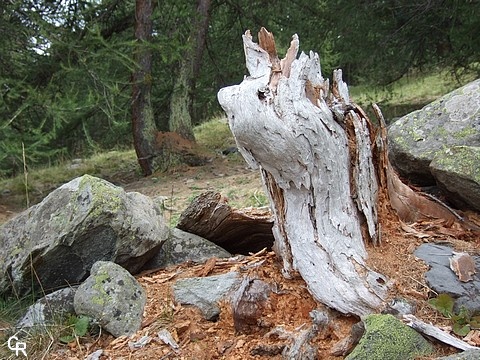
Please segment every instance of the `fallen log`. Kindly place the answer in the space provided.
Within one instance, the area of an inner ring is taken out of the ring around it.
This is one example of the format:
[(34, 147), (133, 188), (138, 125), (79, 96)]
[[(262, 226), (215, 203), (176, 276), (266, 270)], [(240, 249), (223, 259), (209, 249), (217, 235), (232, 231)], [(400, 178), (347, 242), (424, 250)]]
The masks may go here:
[(273, 245), (274, 239), (272, 231), (273, 223), (273, 218), (269, 209), (247, 208), (249, 209), (234, 209), (228, 204), (227, 199), (219, 193), (209, 191), (199, 195), (187, 208), (181, 215), (177, 227), (182, 230), (198, 235), (212, 242), (233, 254), (241, 254), (246, 255), (260, 251), (264, 248), (271, 249)]

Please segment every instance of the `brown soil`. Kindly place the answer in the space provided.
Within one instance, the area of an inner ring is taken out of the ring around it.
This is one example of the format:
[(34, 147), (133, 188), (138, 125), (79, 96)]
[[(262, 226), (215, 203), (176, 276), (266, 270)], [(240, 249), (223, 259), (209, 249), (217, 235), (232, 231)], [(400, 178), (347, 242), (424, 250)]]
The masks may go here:
[[(324, 309), (323, 305), (316, 303), (307, 291), (306, 285), (302, 279), (286, 280), (281, 274), (280, 264), (273, 253), (265, 253), (225, 260), (210, 261), (206, 264), (185, 264), (136, 276), (147, 292), (148, 297), (142, 329), (130, 338), (122, 337), (116, 339), (105, 333), (95, 336), (89, 336), (64, 346), (55, 341), (45, 359), (81, 359), (98, 349), (104, 349), (100, 359), (258, 359), (262, 358), (281, 359), (281, 355), (275, 354), (275, 350), (290, 343), (297, 333), (312, 324), (309, 314), (312, 309)], [(448, 328), (451, 324), (448, 319), (443, 318), (426, 303), (427, 299), (435, 295), (428, 287), (423, 279), (427, 266), (413, 256), (413, 250), (423, 242), (449, 242), (458, 249), (478, 253), (480, 240), (444, 224), (432, 222), (402, 226), (392, 219), (382, 224), (382, 244), (376, 247), (368, 245), (369, 266), (388, 277), (392, 282), (390, 298), (403, 297), (417, 304), (416, 316), (428, 322)], [(163, 203), (169, 209), (165, 215), (168, 221), (174, 223), (176, 217), (191, 201), (195, 195), (207, 190), (217, 190), (229, 198), (231, 203), (245, 204), (251, 197), (254, 201), (262, 192), (261, 183), (258, 172), (248, 169), (241, 159), (237, 156), (227, 158), (218, 156), (209, 163), (200, 167), (180, 166), (166, 174), (156, 174), (148, 178), (117, 179), (116, 183), (122, 184), (127, 191), (137, 191), (153, 197), (160, 195), (168, 197)], [(234, 327), (231, 306), (227, 303), (221, 304), (222, 311), (218, 321), (210, 322), (203, 319), (198, 310), (174, 302), (170, 285), (180, 278), (224, 273), (232, 270), (251, 275), (277, 285), (279, 291), (271, 296), (254, 331), (247, 334), (236, 334)], [(342, 359), (329, 354), (332, 347), (349, 334), (352, 325), (360, 319), (329, 311), (331, 322), (312, 341), (318, 348), (318, 359)], [(167, 329), (179, 345), (179, 349), (173, 349), (157, 338), (157, 333), (162, 329)], [(455, 349), (435, 342), (436, 356), (454, 353)], [(12, 217), (15, 212), (6, 205), (0, 205), (0, 221)], [(143, 347), (135, 348), (131, 345), (144, 336), (152, 337)], [(471, 213), (468, 217), (480, 224), (479, 215)], [(291, 334), (285, 338), (279, 332)], [(253, 355), (265, 351), (268, 355)]]

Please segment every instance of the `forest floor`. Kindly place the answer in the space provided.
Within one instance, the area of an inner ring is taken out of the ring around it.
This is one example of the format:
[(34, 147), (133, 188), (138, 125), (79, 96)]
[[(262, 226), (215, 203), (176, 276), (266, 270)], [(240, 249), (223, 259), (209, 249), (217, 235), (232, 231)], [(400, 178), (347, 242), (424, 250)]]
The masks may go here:
[[(282, 359), (278, 351), (289, 344), (299, 331), (311, 325), (310, 310), (326, 308), (316, 302), (309, 293), (303, 280), (299, 278), (288, 280), (281, 275), (281, 264), (272, 252), (263, 253), (202, 264), (183, 264), (136, 277), (146, 290), (148, 298), (142, 328), (130, 338), (125, 337), (115, 338), (106, 333), (82, 337), (66, 345), (52, 337), (50, 341), (40, 347), (27, 342), (27, 348), (36, 348), (36, 355), (28, 358), (55, 359), (82, 359), (97, 350), (102, 349), (102, 359)], [(137, 191), (152, 197), (167, 196), (165, 218), (170, 225), (174, 226), (180, 213), (189, 205), (196, 195), (208, 190), (214, 190), (222, 193), (233, 207), (262, 206), (267, 204), (258, 171), (249, 169), (238, 153), (225, 156), (215, 154), (207, 164), (197, 167), (182, 165), (168, 172), (144, 178), (129, 172), (120, 172), (115, 176), (109, 176), (108, 180), (130, 191)], [(450, 243), (458, 250), (478, 253), (480, 249), (480, 240), (460, 231), (451, 231), (445, 228), (445, 224), (433, 222), (402, 225), (397, 221), (390, 219), (382, 224), (382, 241), (380, 246), (367, 245), (369, 255), (368, 264), (372, 269), (387, 276), (391, 282), (389, 299), (400, 297), (416, 303), (416, 317), (450, 330), (452, 324), (449, 319), (444, 318), (426, 302), (435, 295), (423, 280), (427, 266), (413, 255), (413, 251), (424, 242)], [(180, 305), (173, 300), (172, 284), (180, 278), (226, 273), (234, 270), (257, 277), (271, 283), (275, 283), (280, 291), (271, 295), (269, 305), (263, 310), (261, 325), (248, 334), (236, 334), (231, 308), (228, 303), (221, 303), (221, 317), (215, 322), (206, 321), (195, 308)], [(328, 311), (331, 321), (312, 341), (318, 349), (318, 359), (340, 359), (329, 352), (341, 340), (348, 336), (353, 324), (359, 322), (358, 318)], [(19, 207), (10, 204), (3, 195), (0, 205), (0, 223), (14, 216)], [(168, 329), (179, 346), (176, 350), (163, 343), (156, 335), (162, 329)], [(453, 348), (435, 342), (435, 357), (456, 352)], [(470, 219), (480, 224), (480, 215), (469, 212)], [(252, 267), (247, 265), (258, 264), (262, 265)]]

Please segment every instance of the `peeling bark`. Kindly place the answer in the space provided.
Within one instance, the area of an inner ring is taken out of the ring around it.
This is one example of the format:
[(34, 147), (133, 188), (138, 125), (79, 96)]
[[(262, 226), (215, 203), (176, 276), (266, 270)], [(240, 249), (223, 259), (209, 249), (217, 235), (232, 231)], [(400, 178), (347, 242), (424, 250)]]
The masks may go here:
[(372, 160), (373, 135), (368, 117), (349, 100), (348, 87), (342, 80), (340, 69), (334, 72), (332, 86), (322, 77), (318, 55), (314, 53), (297, 55), (299, 45), (298, 36), (294, 35), (285, 59), (279, 60), (272, 34), (263, 29), (259, 32), (259, 44), (254, 43), (248, 31), (243, 37), (247, 68), (250, 74), (241, 84), (221, 89), (218, 98), (229, 119), (229, 124), (240, 152), (251, 166), (260, 168), (264, 183), (270, 198), (275, 220), (274, 231), (276, 252), (282, 258), (284, 276), (291, 276), (298, 270), (316, 299), (341, 312), (362, 315), (372, 312), (381, 306), (387, 293), (386, 279), (366, 266), (365, 261), (367, 256), (364, 241), (379, 242), (377, 206), (378, 194), (377, 176)]

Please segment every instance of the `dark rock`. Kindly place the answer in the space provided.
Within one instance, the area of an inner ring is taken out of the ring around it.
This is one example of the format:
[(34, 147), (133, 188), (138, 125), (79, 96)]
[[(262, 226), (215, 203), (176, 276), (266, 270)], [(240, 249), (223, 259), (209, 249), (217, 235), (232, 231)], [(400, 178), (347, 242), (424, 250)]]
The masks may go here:
[(133, 273), (138, 272), (141, 268), (159, 249), (168, 236), (169, 230), (160, 214), (160, 210), (148, 197), (138, 193), (128, 193), (104, 180), (84, 174), (50, 193), (43, 201), (15, 217), (0, 227), (0, 292), (14, 292), (21, 295), (42, 289), (47, 292), (81, 282), (88, 276), (91, 266), (98, 260), (114, 261)]
[(264, 356), (273, 357), (273, 356), (281, 354), (285, 347), (285, 344), (257, 344), (259, 345), (255, 345), (250, 351), (251, 356)]
[[(473, 275), (473, 281), (467, 282), (461, 282), (450, 267), (450, 259), (454, 254), (452, 248), (442, 245), (426, 243), (418, 247), (414, 255), (427, 263), (430, 267), (425, 276), (428, 286), (438, 293), (447, 293), (455, 299), (455, 305), (454, 310), (458, 312), (462, 306), (472, 312), (480, 312), (480, 278), (478, 272)], [(477, 269), (480, 269), (480, 256), (473, 256)]]
[(127, 271), (120, 266), (112, 262), (99, 261), (94, 264), (91, 269), (91, 275), (79, 287), (75, 294), (74, 301), (75, 312), (79, 315), (85, 315), (96, 320), (101, 327), (116, 337), (124, 335), (131, 335), (140, 329), (144, 309), (146, 302), (146, 294), (144, 290), (135, 278)]
[(388, 137), (391, 163), (399, 171), (400, 175), (419, 185), (432, 185), (436, 183), (430, 171), (429, 165), (438, 152), (448, 147), (465, 145), (479, 147), (480, 143), (480, 78), (444, 96), (429, 104), (422, 109), (411, 113), (394, 122), (388, 129)]
[(462, 146), (446, 148), (444, 150), (437, 152), (430, 164), (430, 169), (439, 187), (447, 196), (450, 202), (458, 208), (462, 209), (469, 208), (480, 212), (480, 147)]
[(238, 152), (238, 148), (236, 147), (229, 147), (227, 148), (223, 150), (222, 149), (222, 154), (226, 156), (227, 155), (231, 154), (236, 153)]
[(393, 360), (406, 360), (428, 355), (432, 353), (433, 349), (430, 343), (426, 340), (417, 332), (393, 316), (388, 314), (384, 315), (376, 314), (365, 316), (363, 320), (365, 327), (365, 332), (356, 348), (344, 359), (349, 360), (382, 360), (386, 359)]
[(156, 269), (178, 264), (188, 261), (192, 261), (196, 263), (201, 263), (213, 257), (220, 258), (227, 258), (231, 256), (227, 251), (211, 242), (199, 236), (174, 228), (171, 232), (169, 237), (163, 245), (159, 252), (150, 260), (145, 265), (142, 270)]
[(207, 320), (214, 321), (219, 318), (220, 310), (217, 303), (230, 292), (234, 290), (239, 285), (241, 281), (237, 272), (228, 272), (230, 273), (205, 277), (188, 278), (177, 280), (173, 286), (175, 301), (187, 305), (192, 305), (198, 307)]

